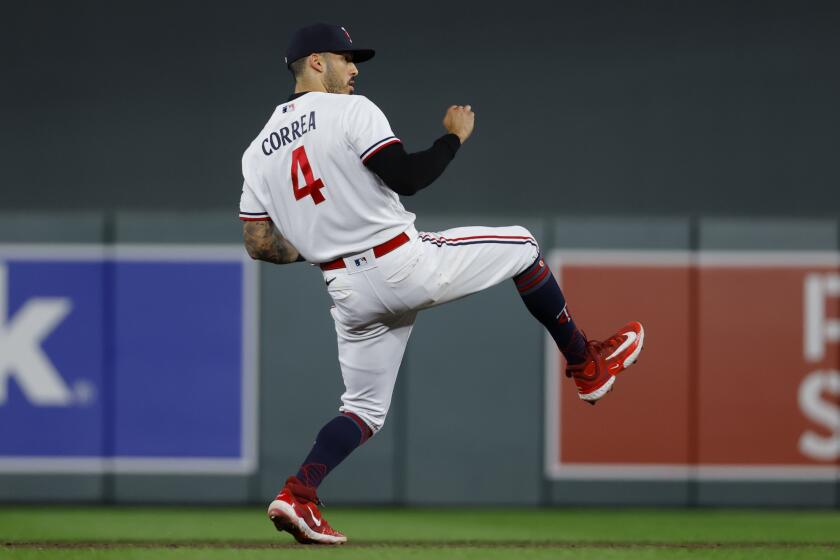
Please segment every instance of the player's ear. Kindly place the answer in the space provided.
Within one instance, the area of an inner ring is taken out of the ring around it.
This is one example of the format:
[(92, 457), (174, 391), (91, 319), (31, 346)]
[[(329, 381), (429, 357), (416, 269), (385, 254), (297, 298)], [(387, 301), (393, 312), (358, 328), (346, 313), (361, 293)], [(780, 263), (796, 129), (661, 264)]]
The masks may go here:
[(308, 63), (309, 67), (320, 73), (325, 71), (325, 62), (323, 53), (311, 53), (308, 58)]

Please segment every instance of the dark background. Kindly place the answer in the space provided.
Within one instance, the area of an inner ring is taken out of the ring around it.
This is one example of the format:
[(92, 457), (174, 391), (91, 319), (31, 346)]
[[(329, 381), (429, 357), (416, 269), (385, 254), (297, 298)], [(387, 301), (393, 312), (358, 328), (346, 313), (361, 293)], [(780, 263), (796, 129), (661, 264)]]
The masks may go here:
[(357, 45), (377, 48), (377, 58), (362, 65), (357, 90), (379, 104), (410, 151), (426, 148), (442, 131), (440, 121), (448, 104), (472, 104), (477, 114), (476, 133), (438, 184), (405, 203), (410, 210), (429, 213), (620, 214), (831, 216), (840, 208), (840, 172), (837, 167), (840, 79), (840, 3), (797, 1), (602, 1), (457, 5), (449, 3), (195, 1), (163, 2), (17, 2), (4, 6), (1, 29), (0, 209), (186, 210), (236, 208), (240, 191), (240, 154), (293, 85), (282, 59), (288, 37), (297, 26), (320, 20), (346, 25)]

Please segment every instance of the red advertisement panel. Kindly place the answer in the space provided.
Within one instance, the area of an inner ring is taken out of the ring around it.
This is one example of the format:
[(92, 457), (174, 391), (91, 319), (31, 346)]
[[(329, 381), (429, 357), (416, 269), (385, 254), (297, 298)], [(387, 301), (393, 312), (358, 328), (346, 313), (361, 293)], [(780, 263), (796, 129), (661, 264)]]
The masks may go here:
[(576, 321), (591, 338), (604, 339), (632, 319), (645, 325), (645, 347), (637, 363), (618, 377), (613, 392), (594, 407), (579, 400), (573, 383), (563, 375), (565, 366), (551, 339), (547, 337), (547, 414), (546, 471), (550, 478), (689, 478), (833, 478), (840, 474), (840, 284), (836, 254), (637, 252), (587, 252), (556, 252), (550, 259)]

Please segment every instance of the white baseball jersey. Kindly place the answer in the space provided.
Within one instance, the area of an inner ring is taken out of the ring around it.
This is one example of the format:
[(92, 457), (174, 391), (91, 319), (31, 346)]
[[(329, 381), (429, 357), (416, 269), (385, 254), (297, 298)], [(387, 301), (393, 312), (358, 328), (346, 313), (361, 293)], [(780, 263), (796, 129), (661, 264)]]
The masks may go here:
[[(532, 265), (540, 251), (530, 231), (518, 226), (497, 228), (477, 227), (458, 228), (435, 233), (416, 232), (413, 214), (405, 211), (397, 195), (363, 165), (366, 159), (387, 145), (398, 142), (382, 112), (366, 97), (311, 92), (279, 106), (242, 158), (244, 181), (239, 214), (242, 220), (271, 220), (309, 263), (324, 263), (343, 256), (344, 267), (322, 271), (326, 287), (334, 303), (330, 311), (336, 326), (339, 358), (345, 387), (340, 410), (356, 414), (375, 432), (384, 425), (400, 363), (418, 311), (464, 297), (519, 274)], [(377, 258), (372, 248), (401, 234), (406, 233), (407, 241)]]
[(309, 92), (277, 107), (264, 128), (246, 150), (242, 159), (244, 181), (240, 203), (240, 219), (245, 220), (272, 220), (282, 235), (291, 242), (309, 263), (323, 263), (348, 254), (358, 253), (385, 242), (412, 227), (415, 217), (402, 206), (398, 196), (364, 165), (365, 161), (384, 147), (400, 141), (394, 134), (384, 114), (375, 104), (363, 96)]

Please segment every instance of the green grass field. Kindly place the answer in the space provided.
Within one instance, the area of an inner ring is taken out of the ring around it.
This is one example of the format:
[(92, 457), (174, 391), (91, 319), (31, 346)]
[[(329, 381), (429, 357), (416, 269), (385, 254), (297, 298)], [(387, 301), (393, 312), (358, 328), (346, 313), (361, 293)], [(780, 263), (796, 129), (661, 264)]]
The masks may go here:
[(60, 558), (79, 559), (216, 559), (341, 558), (364, 559), (499, 558), (650, 559), (695, 558), (770, 560), (840, 558), (840, 511), (665, 510), (521, 509), (367, 509), (327, 508), (324, 513), (334, 527), (347, 533), (350, 543), (337, 547), (298, 546), (288, 534), (276, 532), (258, 505), (252, 508), (203, 508), (9, 507), (0, 507), (0, 559)]

